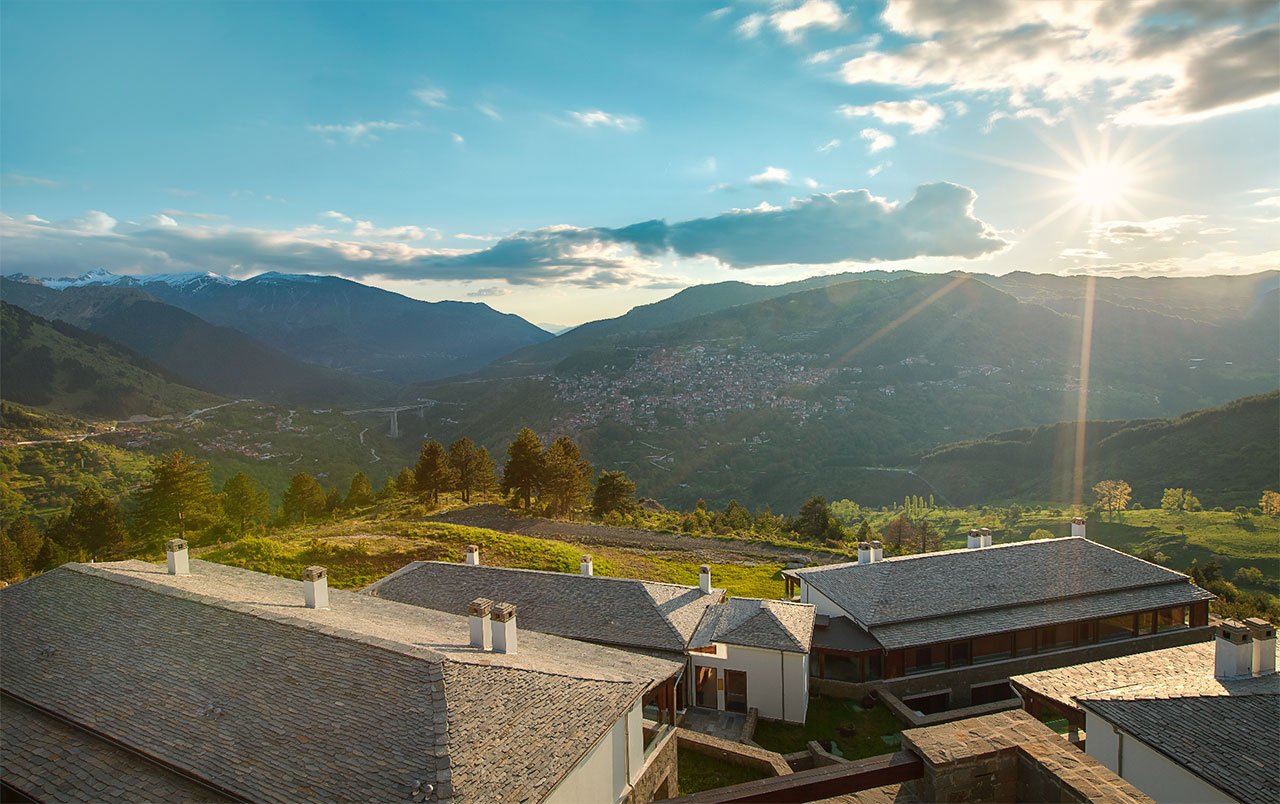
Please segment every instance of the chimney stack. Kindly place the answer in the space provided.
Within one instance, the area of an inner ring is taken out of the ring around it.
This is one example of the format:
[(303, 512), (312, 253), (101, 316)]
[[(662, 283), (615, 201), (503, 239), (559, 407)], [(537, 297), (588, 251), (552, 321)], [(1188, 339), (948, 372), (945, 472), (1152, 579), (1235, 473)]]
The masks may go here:
[(318, 566), (306, 567), (303, 573), (305, 607), (315, 609), (329, 609), (329, 603), (326, 572), (325, 568)]
[(580, 574), (584, 576), (593, 576), (594, 574), (592, 557), (589, 555), (582, 555), (580, 562)]
[(711, 575), (711, 570), (710, 566), (705, 564), (700, 566), (699, 573), (699, 587), (702, 594), (710, 594), (712, 590)]
[(516, 606), (510, 603), (497, 603), (491, 609), (493, 651), (497, 653), (510, 654), (517, 653), (518, 642), (517, 637)]
[(879, 540), (875, 540), (870, 543), (871, 551), (871, 562), (873, 563), (883, 561), (883, 543)]
[(871, 548), (869, 542), (863, 541), (858, 543), (858, 565), (867, 564), (871, 562)]
[(465, 562), (467, 565), (476, 566), (480, 565), (480, 561), (479, 546), (473, 544), (466, 547)]
[(1085, 526), (1086, 524), (1086, 519), (1079, 517), (1075, 517), (1071, 523), (1071, 537), (1086, 537), (1086, 532)]
[(971, 529), (968, 534), (967, 539), (967, 549), (977, 549), (982, 547), (982, 539), (981, 532), (977, 529)]
[(170, 539), (165, 544), (167, 559), (168, 574), (186, 576), (190, 574), (189, 567), (189, 554), (187, 541), (183, 539)]
[(1271, 675), (1275, 673), (1276, 649), (1276, 635), (1274, 626), (1268, 621), (1256, 617), (1245, 619), (1244, 624), (1249, 631), (1252, 638), (1251, 671), (1253, 676)]
[(985, 527), (980, 529), (980, 546), (985, 548), (986, 547), (992, 547), (992, 535), (990, 529)]
[(485, 651), (489, 650), (491, 645), (491, 631), (489, 618), (493, 607), (493, 601), (486, 598), (477, 598), (470, 603), (468, 609), (470, 633), (470, 646), (478, 650)]
[(1215, 678), (1226, 679), (1250, 676), (1253, 650), (1251, 632), (1244, 624), (1236, 620), (1230, 619), (1222, 621), (1219, 625), (1215, 642)]

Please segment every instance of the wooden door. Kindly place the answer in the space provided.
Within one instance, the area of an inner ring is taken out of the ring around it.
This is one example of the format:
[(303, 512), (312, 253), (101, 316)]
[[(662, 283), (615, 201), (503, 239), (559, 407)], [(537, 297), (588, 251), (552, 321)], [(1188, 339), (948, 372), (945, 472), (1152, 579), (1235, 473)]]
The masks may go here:
[(716, 667), (696, 667), (695, 690), (695, 706), (713, 709), (718, 709), (718, 697)]
[(746, 672), (725, 669), (725, 708), (729, 711), (746, 713), (748, 709)]

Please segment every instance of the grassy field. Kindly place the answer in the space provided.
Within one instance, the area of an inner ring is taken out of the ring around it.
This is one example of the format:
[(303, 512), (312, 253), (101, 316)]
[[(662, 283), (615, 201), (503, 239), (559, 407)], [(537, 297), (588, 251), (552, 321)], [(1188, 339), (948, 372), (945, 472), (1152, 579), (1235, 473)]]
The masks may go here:
[[(442, 523), (409, 522), (365, 516), (334, 523), (296, 527), (264, 537), (250, 536), (233, 543), (212, 545), (195, 549), (198, 558), (288, 577), (299, 577), (306, 566), (322, 565), (328, 568), (332, 585), (341, 588), (360, 588), (414, 560), (460, 561), (467, 544), (479, 544), (484, 564), (577, 573), (581, 554), (588, 552), (593, 556), (595, 571), (599, 575), (695, 585), (702, 560), (698, 555), (579, 545), (571, 542), (537, 538)], [(735, 596), (779, 598), (783, 592), (779, 564), (712, 564), (713, 583)]]
[(785, 754), (805, 750), (809, 741), (835, 741), (841, 755), (848, 759), (858, 759), (897, 751), (898, 742), (893, 738), (901, 733), (903, 726), (885, 707), (877, 703), (873, 708), (864, 710), (855, 701), (817, 696), (810, 700), (806, 722), (804, 726), (761, 720), (757, 726), (753, 740), (764, 748)]
[(762, 771), (730, 763), (687, 750), (680, 750), (678, 754), (678, 774), (680, 795), (689, 795), (699, 792), (761, 779), (769, 777)]

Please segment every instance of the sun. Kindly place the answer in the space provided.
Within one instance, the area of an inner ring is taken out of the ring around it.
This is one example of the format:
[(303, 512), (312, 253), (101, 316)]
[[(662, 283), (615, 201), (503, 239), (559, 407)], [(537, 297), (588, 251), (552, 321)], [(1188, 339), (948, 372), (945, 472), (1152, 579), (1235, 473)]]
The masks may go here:
[(1127, 198), (1132, 189), (1133, 180), (1129, 166), (1113, 161), (1107, 161), (1085, 165), (1072, 180), (1075, 202), (1092, 210), (1103, 210), (1127, 205)]

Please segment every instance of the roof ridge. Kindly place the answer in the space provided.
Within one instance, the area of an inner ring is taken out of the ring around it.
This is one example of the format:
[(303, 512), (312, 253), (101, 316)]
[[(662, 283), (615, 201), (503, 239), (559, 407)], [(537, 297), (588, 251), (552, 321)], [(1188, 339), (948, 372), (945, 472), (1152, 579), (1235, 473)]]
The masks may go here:
[[(489, 570), (561, 576), (576, 578), (588, 578), (598, 581), (631, 583), (644, 586), (671, 587), (687, 591), (698, 590), (699, 586), (616, 576), (596, 575), (585, 575), (569, 571), (547, 570), (479, 564), (470, 565), (463, 562), (436, 560), (419, 560), (411, 563), (407, 566), (434, 564), (469, 568), (482, 571)], [(371, 588), (406, 569), (402, 568), (365, 588)], [(713, 586), (713, 592), (717, 590)]]
[[(652, 602), (660, 619), (675, 638), (677, 644), (687, 648), (691, 642), (707, 611), (724, 602), (714, 603), (705, 607), (703, 614), (695, 625), (689, 636), (685, 637), (676, 627), (670, 616), (665, 613), (662, 608), (662, 603), (655, 599), (650, 589), (642, 585), (644, 592)], [(698, 589), (698, 587), (691, 587), (691, 589)]]
[[(1106, 546), (1082, 536), (1062, 536), (1034, 540), (1028, 539), (991, 545), (983, 548), (957, 548), (883, 558), (879, 561), (869, 562), (852, 561), (798, 569), (789, 571), (797, 574), (801, 572), (813, 574), (819, 572), (856, 566), (872, 566), (891, 562), (898, 563), (910, 560), (931, 558), (961, 554), (962, 555), (984, 551), (1050, 543), (1060, 543), (1075, 540), (1085, 541), (1100, 546)], [(1131, 558), (1135, 557), (1121, 551), (1114, 551)]]

